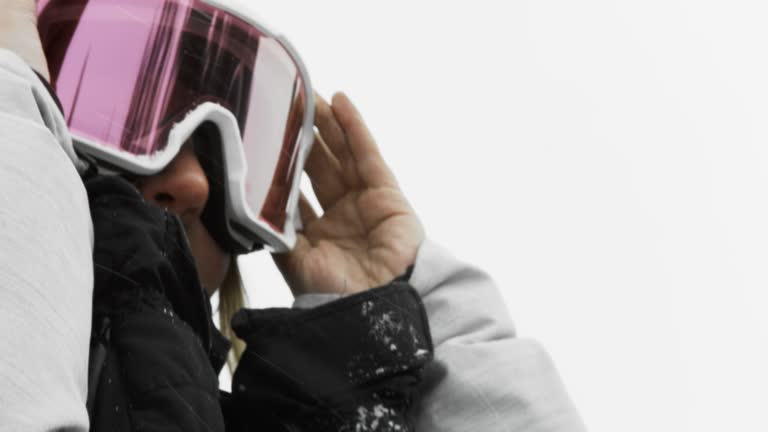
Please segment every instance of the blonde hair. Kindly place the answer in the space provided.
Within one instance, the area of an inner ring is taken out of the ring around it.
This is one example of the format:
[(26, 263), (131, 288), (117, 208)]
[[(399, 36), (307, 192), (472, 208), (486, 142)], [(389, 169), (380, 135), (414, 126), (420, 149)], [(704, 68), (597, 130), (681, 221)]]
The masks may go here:
[(235, 313), (246, 305), (246, 296), (236, 258), (233, 257), (226, 276), (219, 289), (219, 303), (218, 307), (220, 332), (232, 342), (232, 349), (227, 359), (227, 364), (231, 374), (233, 374), (245, 348), (245, 343), (235, 335), (230, 324), (230, 320)]

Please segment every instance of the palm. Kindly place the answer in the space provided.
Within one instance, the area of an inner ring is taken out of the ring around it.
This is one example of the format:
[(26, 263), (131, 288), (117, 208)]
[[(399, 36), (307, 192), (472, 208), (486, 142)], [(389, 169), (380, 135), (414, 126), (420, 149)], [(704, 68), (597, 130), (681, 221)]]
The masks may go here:
[(334, 101), (333, 111), (322, 101), (318, 102), (318, 128), (329, 143), (316, 142), (306, 167), (324, 214), (319, 219), (306, 201), (302, 201), (301, 211), (305, 227), (298, 235), (296, 247), (288, 254), (275, 256), (275, 260), (294, 293), (353, 293), (384, 284), (401, 274), (412, 264), (424, 236), (420, 223), (379, 154), (374, 142), (354, 109), (345, 97), (339, 95)]

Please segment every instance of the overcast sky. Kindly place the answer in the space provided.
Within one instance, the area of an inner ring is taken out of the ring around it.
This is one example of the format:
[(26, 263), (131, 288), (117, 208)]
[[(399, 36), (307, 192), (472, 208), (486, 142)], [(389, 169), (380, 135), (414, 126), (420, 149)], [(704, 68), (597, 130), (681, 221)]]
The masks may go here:
[[(325, 96), (344, 89), (358, 105), (431, 237), (492, 274), (503, 292), (520, 335), (540, 340), (551, 354), (590, 430), (607, 432), (768, 430), (763, 392), (768, 386), (767, 307), (768, 211), (768, 78), (766, 3), (757, 1), (657, 0), (568, 0), (441, 2), (293, 1), (271, 0), (251, 3), (271, 25), (286, 34), (303, 56), (316, 87)], [(254, 306), (287, 305), (289, 293), (266, 255), (256, 254), (242, 261)]]

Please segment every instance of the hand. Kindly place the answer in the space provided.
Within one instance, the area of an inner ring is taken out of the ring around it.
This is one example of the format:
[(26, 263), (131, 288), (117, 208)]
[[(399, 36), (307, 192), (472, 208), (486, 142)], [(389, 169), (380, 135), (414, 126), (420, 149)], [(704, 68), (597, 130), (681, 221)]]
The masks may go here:
[(10, 49), (26, 61), (28, 65), (44, 76), (46, 80), (50, 80), (46, 57), (43, 51), (36, 23), (36, 0), (0, 0), (0, 7), (3, 11), (0, 15), (0, 48)]
[(323, 140), (316, 139), (305, 168), (324, 213), (321, 218), (317, 216), (305, 197), (301, 197), (300, 208), (304, 230), (298, 234), (296, 246), (290, 253), (272, 255), (275, 261), (294, 294), (317, 293), (335, 293), (350, 294), (386, 284), (403, 273), (415, 260), (418, 249), (425, 237), (423, 227), (399, 188), (394, 176), (383, 160), (373, 139), (358, 112), (346, 96), (341, 93), (334, 95), (331, 106), (318, 96), (316, 106), (316, 124)]

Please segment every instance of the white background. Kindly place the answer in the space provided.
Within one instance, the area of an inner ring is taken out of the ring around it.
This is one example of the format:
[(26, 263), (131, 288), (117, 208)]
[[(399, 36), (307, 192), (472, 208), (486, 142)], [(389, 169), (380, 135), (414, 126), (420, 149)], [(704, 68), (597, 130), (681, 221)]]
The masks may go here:
[[(325, 96), (342, 89), (357, 103), (432, 238), (491, 273), (502, 289), (520, 334), (540, 340), (552, 355), (573, 398), (591, 431), (768, 431), (766, 412), (768, 376), (767, 334), (768, 190), (768, 27), (766, 2), (687, 0), (558, 0), (449, 2), (445, 1), (267, 1), (251, 2), (261, 16), (288, 36), (306, 61), (316, 88)], [(288, 303), (291, 297), (265, 253), (244, 259), (249, 293), (256, 307)]]

